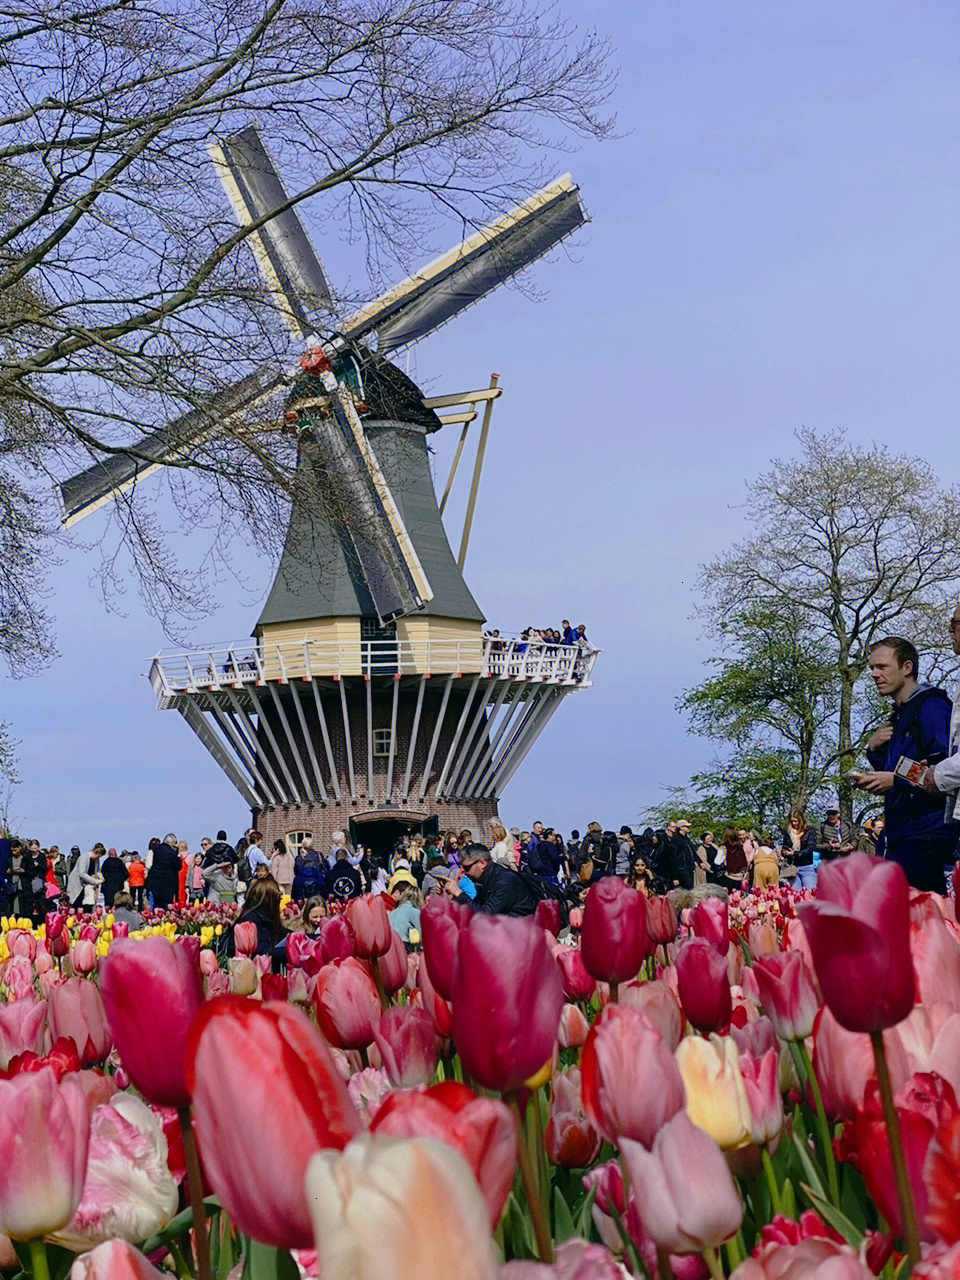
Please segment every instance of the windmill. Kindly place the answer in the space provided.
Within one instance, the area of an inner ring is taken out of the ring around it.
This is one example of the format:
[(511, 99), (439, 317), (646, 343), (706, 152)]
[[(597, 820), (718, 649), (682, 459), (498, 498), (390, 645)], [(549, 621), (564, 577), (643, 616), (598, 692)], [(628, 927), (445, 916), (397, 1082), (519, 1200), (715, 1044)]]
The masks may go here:
[[(294, 848), (308, 832), (321, 842), (346, 825), (363, 844), (389, 844), (401, 830), (443, 824), (478, 829), (497, 812), (497, 798), (566, 694), (588, 688), (596, 651), (483, 635), (484, 617), (463, 579), (463, 572), (494, 403), (501, 393), (496, 374), (479, 390), (428, 398), (388, 357), (425, 337), (546, 253), (585, 221), (577, 187), (566, 174), (356, 312), (335, 323), (326, 275), (255, 128), (247, 128), (210, 148), (217, 170), (240, 222), (247, 226), (258, 266), (283, 318), (305, 349), (295, 372), (266, 367), (213, 397), (203, 413), (188, 413), (60, 485), (65, 524), (72, 524), (222, 428), (281, 405), (285, 427), (298, 435), (298, 463), (288, 530), (276, 576), (251, 640), (152, 658), (149, 676), (161, 708), (178, 710), (246, 801), (265, 839), (285, 837)], [(483, 413), (458, 557), (454, 558), (441, 520), (471, 425)], [(461, 433), (440, 505), (431, 478), (428, 438), (445, 425), (460, 425)], [(314, 335), (320, 327), (336, 336), (322, 344)]]

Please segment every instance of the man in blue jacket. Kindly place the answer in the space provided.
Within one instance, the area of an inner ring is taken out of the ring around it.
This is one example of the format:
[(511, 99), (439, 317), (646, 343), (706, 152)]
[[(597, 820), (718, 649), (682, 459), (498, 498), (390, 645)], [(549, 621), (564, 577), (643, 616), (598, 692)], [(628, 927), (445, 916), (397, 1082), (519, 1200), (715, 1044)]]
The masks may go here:
[(908, 639), (890, 636), (877, 642), (870, 650), (870, 671), (880, 695), (893, 699), (894, 707), (891, 719), (879, 727), (868, 744), (867, 756), (874, 771), (860, 776), (857, 785), (863, 790), (884, 796), (885, 856), (902, 864), (911, 885), (920, 890), (945, 892), (944, 868), (951, 858), (955, 837), (946, 823), (943, 797), (933, 796), (893, 772), (901, 756), (935, 765), (948, 755), (952, 704), (944, 690), (918, 682), (919, 660), (916, 648)]

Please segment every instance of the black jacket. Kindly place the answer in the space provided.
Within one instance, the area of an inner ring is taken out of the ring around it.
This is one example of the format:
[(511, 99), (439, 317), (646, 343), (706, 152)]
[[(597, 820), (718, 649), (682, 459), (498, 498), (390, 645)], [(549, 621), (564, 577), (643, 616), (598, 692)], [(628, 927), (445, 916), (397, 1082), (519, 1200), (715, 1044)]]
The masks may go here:
[(181, 862), (178, 852), (166, 843), (160, 843), (153, 849), (153, 859), (149, 875), (150, 879), (149, 887), (156, 907), (167, 907), (178, 899), (179, 877)]
[(475, 910), (490, 914), (501, 914), (511, 916), (523, 916), (535, 914), (538, 899), (520, 874), (498, 863), (490, 862), (476, 884), (477, 896), (472, 900), (461, 894), (460, 899)]
[(781, 847), (786, 859), (797, 867), (812, 866), (814, 858), (814, 852), (818, 849), (819, 843), (816, 831), (808, 827), (801, 838), (799, 846), (795, 851), (788, 831), (784, 831), (781, 842)]
[(325, 892), (327, 896), (340, 900), (346, 900), (360, 897), (363, 890), (362, 878), (359, 870), (346, 859), (338, 859), (331, 868), (327, 870)]
[(117, 893), (121, 892), (127, 877), (127, 870), (122, 860), (118, 856), (111, 857), (107, 856), (101, 864), (100, 870), (103, 877), (103, 888), (104, 901), (108, 910), (113, 906), (114, 898)]
[[(273, 937), (271, 923), (267, 915), (259, 909), (248, 911), (242, 911), (236, 920), (236, 924), (250, 922), (256, 924), (257, 934), (257, 944), (254, 955), (272, 955), (275, 944)], [(234, 934), (232, 928), (227, 943), (227, 953), (230, 957), (236, 954)]]

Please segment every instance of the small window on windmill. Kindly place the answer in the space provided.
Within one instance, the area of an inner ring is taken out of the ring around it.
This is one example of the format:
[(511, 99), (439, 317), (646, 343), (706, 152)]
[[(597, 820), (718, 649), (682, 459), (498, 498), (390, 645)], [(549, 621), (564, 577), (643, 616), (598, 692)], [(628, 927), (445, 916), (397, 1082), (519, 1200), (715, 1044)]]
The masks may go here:
[(295, 856), (300, 853), (305, 838), (313, 833), (303, 830), (288, 832), (285, 837), (287, 852)]
[(374, 756), (388, 756), (390, 751), (391, 733), (390, 728), (375, 728), (373, 731), (373, 738)]

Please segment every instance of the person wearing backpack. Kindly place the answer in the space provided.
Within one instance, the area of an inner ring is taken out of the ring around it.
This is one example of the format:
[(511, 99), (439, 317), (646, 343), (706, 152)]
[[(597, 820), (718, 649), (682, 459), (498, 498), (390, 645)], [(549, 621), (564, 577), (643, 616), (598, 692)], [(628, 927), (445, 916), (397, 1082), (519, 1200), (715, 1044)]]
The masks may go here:
[(443, 891), (475, 910), (488, 914), (501, 914), (511, 916), (533, 916), (540, 898), (527, 880), (528, 874), (533, 881), (532, 873), (519, 872), (492, 861), (488, 847), (479, 843), (470, 843), (461, 853), (461, 870), (476, 886), (476, 896), (472, 899), (460, 889), (455, 878), (451, 876), (444, 882)]
[(854, 785), (874, 795), (884, 796), (884, 856), (901, 864), (911, 885), (918, 890), (945, 893), (944, 866), (951, 861), (956, 841), (954, 832), (947, 823), (943, 799), (894, 772), (901, 757), (936, 767), (949, 753), (952, 702), (944, 691), (932, 685), (918, 683), (919, 657), (914, 644), (901, 637), (888, 637), (875, 642), (869, 653), (870, 671), (880, 695), (894, 700), (892, 717), (875, 731), (868, 745), (867, 756), (874, 772), (857, 775)]

